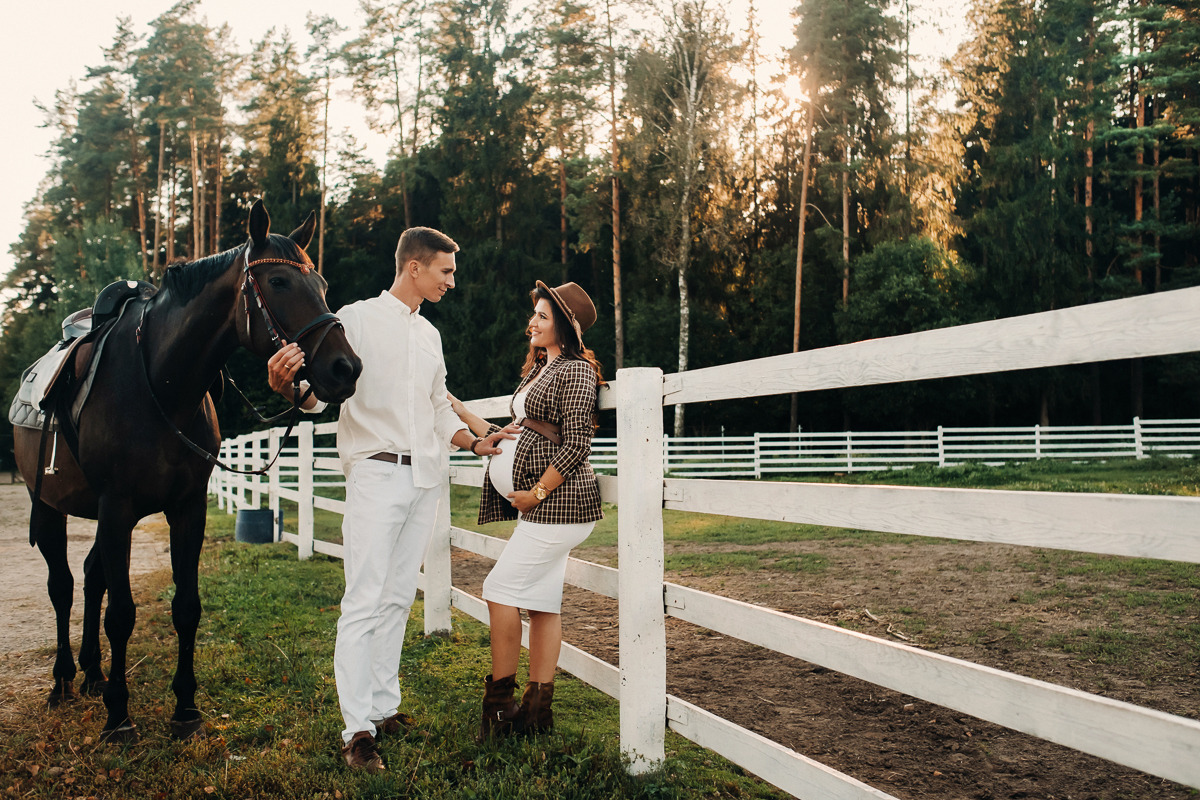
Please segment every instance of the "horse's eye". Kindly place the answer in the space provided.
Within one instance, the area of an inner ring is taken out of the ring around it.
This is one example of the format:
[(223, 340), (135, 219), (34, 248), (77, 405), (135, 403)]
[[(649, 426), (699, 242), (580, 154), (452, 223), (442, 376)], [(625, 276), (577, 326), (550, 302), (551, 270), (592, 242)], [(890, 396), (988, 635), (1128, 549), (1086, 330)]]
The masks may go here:
[(285, 278), (276, 276), (271, 278), (267, 281), (271, 287), (275, 289), (279, 289), (286, 288), (287, 282)]

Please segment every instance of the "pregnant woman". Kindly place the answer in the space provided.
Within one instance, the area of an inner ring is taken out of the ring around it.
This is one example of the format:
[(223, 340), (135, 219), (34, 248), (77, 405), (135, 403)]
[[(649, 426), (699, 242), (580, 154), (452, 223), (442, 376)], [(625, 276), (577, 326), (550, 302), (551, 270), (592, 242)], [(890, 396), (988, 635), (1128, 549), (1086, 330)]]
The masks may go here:
[[(479, 523), (517, 518), (518, 524), (482, 588), (490, 616), (492, 673), (486, 677), (480, 736), (545, 732), (552, 727), (553, 680), (561, 645), (561, 604), (568, 551), (585, 540), (602, 516), (598, 484), (588, 459), (597, 421), (597, 392), (603, 381), (599, 364), (581, 336), (597, 319), (594, 305), (584, 290), (573, 282), (552, 289), (539, 280), (531, 293), (535, 310), (528, 324), (530, 347), (510, 409), (520, 432), (517, 438), (500, 442), (501, 454), (491, 456), (482, 490)], [(519, 705), (514, 698), (521, 641), (521, 609), (529, 612), (529, 682)], [(479, 438), (501, 429), (468, 412), (460, 401), (451, 397), (453, 408)]]

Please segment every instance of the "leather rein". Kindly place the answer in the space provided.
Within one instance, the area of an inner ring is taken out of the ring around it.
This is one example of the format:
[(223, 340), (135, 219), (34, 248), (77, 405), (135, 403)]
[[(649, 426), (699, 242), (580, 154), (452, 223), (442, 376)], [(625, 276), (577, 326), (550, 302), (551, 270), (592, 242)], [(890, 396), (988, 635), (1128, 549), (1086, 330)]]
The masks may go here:
[[(261, 475), (269, 471), (282, 452), (284, 440), (289, 437), (298, 417), (301, 405), (312, 392), (311, 387), (301, 396), (299, 373), (294, 377), (292, 408), (266, 419), (249, 401), (223, 369), (220, 374), (234, 389), (261, 423), (270, 423), (290, 414), (287, 428), (280, 440), (280, 448), (262, 468), (242, 470), (228, 465), (189, 438), (170, 418), (154, 392), (150, 378), (147, 352), (143, 344), (143, 334), (149, 302), (143, 305), (135, 335), (144, 377), (150, 397), (166, 424), (188, 448), (208, 463), (225, 471), (248, 475)], [(271, 309), (251, 268), (269, 263), (285, 264), (299, 269), (306, 274), (312, 267), (311, 262), (305, 263), (279, 258), (266, 258), (249, 261), (250, 246), (248, 243), (242, 254), (244, 267), (241, 294), (244, 299), (246, 343), (251, 340), (252, 303), (260, 310), (267, 331), (276, 352), (283, 347), (282, 325)], [(320, 331), (319, 337), (307, 356), (312, 359), (333, 326), (342, 327), (337, 315), (326, 312), (317, 315), (287, 340), (299, 344), (302, 338), (315, 331)]]

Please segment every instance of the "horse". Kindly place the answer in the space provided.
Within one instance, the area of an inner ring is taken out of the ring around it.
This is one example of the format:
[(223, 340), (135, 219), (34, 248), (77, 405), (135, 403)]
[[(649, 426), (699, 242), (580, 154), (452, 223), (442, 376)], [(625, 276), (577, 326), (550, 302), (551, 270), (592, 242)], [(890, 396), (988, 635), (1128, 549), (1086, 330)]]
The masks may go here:
[[(172, 572), (176, 591), (171, 605), (179, 655), (172, 687), (177, 701), (170, 722), (173, 736), (185, 739), (204, 729), (196, 701), (195, 641), (201, 613), (197, 574), (207, 515), (207, 486), (221, 439), (211, 393), (229, 356), (240, 346), (265, 359), (277, 350), (283, 339), (299, 343), (305, 353), (305, 376), (318, 399), (338, 403), (352, 395), (362, 365), (325, 300), (327, 285), (304, 251), (316, 227), (313, 213), (288, 237), (270, 233), (270, 217), (260, 199), (249, 211), (247, 243), (222, 253), (167, 268), (159, 287), (129, 301), (117, 320), (109, 324), (90, 388), (74, 426), (70, 417), (70, 398), (61, 398), (52, 409), (66, 447), (53, 447), (46, 433), (26, 427), (14, 428), (16, 462), (33, 499), (29, 536), (48, 564), (48, 590), (56, 618), (57, 648), (50, 705), (73, 699), (76, 671), (68, 632), (74, 582), (67, 560), (66, 515), (98, 520), (95, 539), (84, 564), (84, 617), (79, 659), (82, 693), (102, 694), (107, 713), (101, 740), (120, 743), (137, 739), (137, 727), (129, 715), (125, 652), (137, 617), (128, 575), (132, 528), (145, 516), (162, 511), (168, 523)], [(101, 600), (106, 590), (109, 598), (103, 622), (112, 657), (107, 681), (102, 671), (99, 638)]]

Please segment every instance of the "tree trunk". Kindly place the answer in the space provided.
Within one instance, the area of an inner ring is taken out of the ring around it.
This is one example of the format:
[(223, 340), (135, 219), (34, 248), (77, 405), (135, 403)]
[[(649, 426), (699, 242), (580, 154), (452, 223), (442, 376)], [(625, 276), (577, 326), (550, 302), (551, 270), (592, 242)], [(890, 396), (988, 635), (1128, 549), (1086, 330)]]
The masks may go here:
[(211, 252), (216, 253), (221, 252), (220, 226), (223, 194), (223, 156), (222, 152), (223, 144), (223, 110), (218, 119), (214, 151), (214, 176), (213, 211), (211, 233)]
[[(810, 96), (805, 127), (805, 143), (802, 168), (802, 176), (798, 214), (798, 239), (796, 260), (794, 306), (794, 319), (792, 353), (799, 352), (801, 322), (802, 277), (803, 259), (806, 229), (807, 196), (809, 179), (811, 147), (815, 108)], [(792, 393), (788, 432), (796, 431), (798, 427), (798, 393)]]
[[(842, 213), (843, 230), (842, 237), (843, 276), (842, 285), (842, 307), (846, 309), (848, 302), (850, 267), (850, 209), (849, 176), (851, 150), (848, 130), (846, 133), (847, 139), (844, 150), (844, 167), (841, 174)], [(844, 130), (847, 122), (844, 111), (842, 120)]]
[[(403, 131), (402, 109), (400, 91), (399, 69), (396, 50), (394, 47), (391, 54), (392, 62), (392, 71), (394, 98), (396, 113), (397, 139), (398, 144), (397, 153), (403, 159), (405, 137)], [(406, 169), (402, 169), (400, 175), (400, 181), (406, 229), (413, 226), (410, 198), (407, 183)]]
[(175, 259), (175, 241), (177, 198), (176, 175), (176, 166), (174, 162), (174, 139), (171, 168), (168, 172), (168, 191), (169, 199), (168, 222), (165, 233), (166, 239), (166, 264), (170, 265)]
[(202, 251), (202, 226), (200, 214), (202, 209), (200, 194), (200, 181), (198, 155), (198, 145), (194, 118), (189, 129), (190, 166), (191, 170), (192, 196), (192, 259), (200, 258)]
[(621, 251), (620, 226), (618, 130), (615, 97), (615, 50), (613, 44), (612, 0), (606, 0), (605, 5), (608, 39), (610, 115), (611, 124), (612, 216), (612, 255), (613, 277), (615, 350), (614, 356), (615, 370), (623, 369), (624, 338), (623, 333), (623, 306), (621, 284)]
[[(682, 373), (687, 370), (690, 333), (690, 316), (688, 292), (688, 288), (685, 269), (678, 269), (678, 285), (680, 297), (680, 311), (678, 371)], [(684, 436), (685, 404), (679, 402), (675, 407), (673, 434), (676, 438)]]
[(321, 176), (319, 220), (318, 223), (318, 248), (317, 273), (323, 276), (327, 183), (328, 142), (330, 93), (330, 76), (327, 71), (325, 78), (325, 87), (323, 109), (323, 134)]
[(560, 158), (558, 163), (559, 169), (560, 199), (560, 239), (561, 253), (562, 283), (568, 283), (568, 230), (567, 207), (567, 179), (564, 159)]
[(162, 238), (162, 200), (165, 148), (165, 125), (160, 118), (159, 123), (159, 139), (155, 204), (153, 254), (151, 274), (154, 279), (158, 277), (160, 264), (159, 258)]

